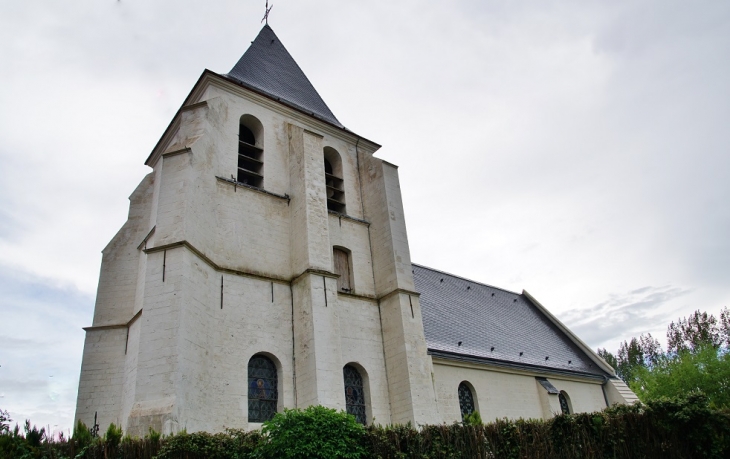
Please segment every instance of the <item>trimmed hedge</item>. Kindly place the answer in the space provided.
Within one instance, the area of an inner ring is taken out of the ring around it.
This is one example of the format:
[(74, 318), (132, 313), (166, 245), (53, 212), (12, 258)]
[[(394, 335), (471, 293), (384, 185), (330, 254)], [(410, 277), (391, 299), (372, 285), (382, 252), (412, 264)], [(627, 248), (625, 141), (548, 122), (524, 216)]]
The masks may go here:
[(38, 441), (38, 434), (22, 435), (18, 428), (0, 433), (0, 457), (107, 459), (117, 458), (174, 459), (245, 459), (330, 457), (398, 459), (476, 458), (523, 459), (562, 458), (630, 459), (719, 458), (730, 458), (730, 412), (711, 409), (703, 395), (694, 394), (682, 399), (665, 399), (629, 406), (617, 406), (600, 412), (558, 416), (550, 420), (501, 420), (485, 425), (479, 423), (424, 426), (419, 429), (409, 426), (373, 426), (362, 428), (346, 415), (320, 407), (311, 407), (306, 410), (287, 410), (265, 425), (263, 433), (232, 430), (217, 434), (187, 433), (161, 438), (155, 433), (143, 439), (119, 438), (119, 431), (110, 428), (109, 438), (88, 440), (84, 435), (78, 435), (78, 440)]

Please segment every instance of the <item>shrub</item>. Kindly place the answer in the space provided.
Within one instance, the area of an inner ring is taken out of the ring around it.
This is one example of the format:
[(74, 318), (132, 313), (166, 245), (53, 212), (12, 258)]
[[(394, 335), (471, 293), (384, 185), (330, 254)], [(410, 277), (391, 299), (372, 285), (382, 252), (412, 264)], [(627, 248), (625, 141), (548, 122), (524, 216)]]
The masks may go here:
[(90, 445), (92, 441), (92, 437), (90, 432), (88, 428), (83, 421), (79, 419), (76, 424), (72, 435), (72, 439), (77, 447), (80, 449)]
[(118, 447), (121, 441), (123, 434), (121, 426), (117, 427), (114, 423), (111, 423), (108, 428), (105, 435), (104, 439), (106, 443), (110, 448), (114, 448)]
[(162, 445), (156, 459), (198, 458), (213, 459), (252, 459), (258, 457), (255, 453), (260, 443), (261, 436), (260, 432), (245, 432), (241, 430), (227, 429), (225, 433), (212, 434), (201, 432), (189, 434), (185, 431), (162, 440)]
[(320, 406), (311, 406), (303, 410), (299, 409), (287, 410), (282, 413), (277, 413), (273, 419), (264, 423), (262, 431), (265, 437), (261, 447), (264, 457), (298, 459), (310, 458), (345, 459), (357, 459), (364, 455), (363, 441), (364, 427), (356, 422), (354, 417), (342, 411), (340, 412)]
[(476, 411), (473, 412), (468, 414), (464, 416), (464, 418), (463, 422), (465, 425), (478, 426), (483, 424), (480, 414)]
[(161, 433), (156, 431), (150, 426), (148, 429), (147, 439), (156, 444), (160, 441), (161, 437)]

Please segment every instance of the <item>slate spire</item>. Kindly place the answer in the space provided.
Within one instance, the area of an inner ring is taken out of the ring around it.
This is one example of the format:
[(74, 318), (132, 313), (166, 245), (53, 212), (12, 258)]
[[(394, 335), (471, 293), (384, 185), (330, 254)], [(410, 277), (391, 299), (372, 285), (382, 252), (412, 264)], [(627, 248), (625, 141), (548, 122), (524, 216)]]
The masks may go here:
[(306, 76), (283, 45), (269, 25), (267, 23), (261, 30), (256, 38), (227, 76), (251, 88), (264, 93), (288, 105), (292, 106), (323, 120), (339, 127), (344, 128), (327, 106)]

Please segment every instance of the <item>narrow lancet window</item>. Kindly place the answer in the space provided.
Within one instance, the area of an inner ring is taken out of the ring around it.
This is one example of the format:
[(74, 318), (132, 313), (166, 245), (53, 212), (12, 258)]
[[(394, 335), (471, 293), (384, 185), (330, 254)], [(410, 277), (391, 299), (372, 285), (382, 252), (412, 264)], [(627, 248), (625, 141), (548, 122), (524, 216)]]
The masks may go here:
[(273, 418), (277, 411), (278, 395), (277, 384), (278, 386), (277, 370), (273, 361), (265, 356), (261, 355), (254, 355), (250, 360), (248, 366), (248, 417), (249, 422), (264, 422)]
[(559, 401), (561, 409), (562, 414), (571, 414), (571, 411), (569, 401), (567, 394), (563, 391), (562, 390), (559, 394)]
[(463, 381), (458, 387), (458, 394), (459, 404), (462, 418), (462, 422), (466, 415), (472, 414), (475, 410), (475, 405), (473, 395), (471, 390), (469, 386)]
[(248, 115), (241, 116), (239, 127), (238, 158), (237, 173), (237, 181), (246, 184), (259, 188), (263, 187), (263, 154), (262, 137), (263, 129), (261, 124), (255, 117)]
[(364, 392), (363, 379), (358, 370), (354, 367), (350, 365), (346, 365), (343, 370), (344, 378), (344, 383), (346, 403), (346, 412), (354, 416), (359, 423), (366, 424), (366, 409), (364, 397)]

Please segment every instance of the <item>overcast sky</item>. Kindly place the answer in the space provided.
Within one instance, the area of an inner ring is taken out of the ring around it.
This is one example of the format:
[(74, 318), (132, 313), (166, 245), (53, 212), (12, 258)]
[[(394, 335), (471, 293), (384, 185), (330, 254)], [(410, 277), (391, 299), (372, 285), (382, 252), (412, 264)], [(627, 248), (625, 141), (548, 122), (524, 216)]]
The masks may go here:
[[(376, 155), (398, 165), (413, 261), (512, 291), (527, 290), (592, 346), (616, 350), (621, 341), (646, 331), (665, 341), (666, 324), (699, 308), (715, 314), (730, 302), (730, 128), (730, 1), (414, 1), (275, 0), (269, 23), (344, 126), (384, 146)], [(85, 326), (91, 323), (102, 249), (126, 219), (129, 195), (149, 169), (142, 164), (204, 68), (226, 74), (261, 29), (264, 1), (82, 0), (71, 1), (0, 1), (0, 408), (10, 410), (13, 418), (66, 429), (73, 421)]]

